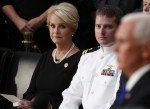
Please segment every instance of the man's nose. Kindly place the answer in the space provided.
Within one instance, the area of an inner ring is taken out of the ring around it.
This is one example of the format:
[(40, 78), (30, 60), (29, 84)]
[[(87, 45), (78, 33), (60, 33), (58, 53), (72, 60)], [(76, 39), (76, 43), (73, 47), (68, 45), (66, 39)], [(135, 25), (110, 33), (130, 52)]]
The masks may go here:
[(102, 35), (105, 31), (104, 27), (101, 27), (99, 30), (99, 31)]

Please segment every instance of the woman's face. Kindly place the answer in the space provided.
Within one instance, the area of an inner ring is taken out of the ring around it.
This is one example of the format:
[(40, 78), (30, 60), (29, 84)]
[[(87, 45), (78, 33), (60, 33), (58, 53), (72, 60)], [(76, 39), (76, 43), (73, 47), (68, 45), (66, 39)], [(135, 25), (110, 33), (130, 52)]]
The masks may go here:
[(74, 32), (74, 29), (70, 26), (64, 21), (59, 17), (57, 15), (53, 14), (50, 16), (50, 23), (48, 25), (49, 30), (51, 39), (55, 44), (64, 44), (68, 42), (72, 41), (72, 36)]

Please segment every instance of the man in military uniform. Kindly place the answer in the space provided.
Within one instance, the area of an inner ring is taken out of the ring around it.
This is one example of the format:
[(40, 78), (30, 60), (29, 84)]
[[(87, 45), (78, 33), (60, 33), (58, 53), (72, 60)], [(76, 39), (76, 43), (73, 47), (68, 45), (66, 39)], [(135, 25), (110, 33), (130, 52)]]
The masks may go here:
[(80, 104), (82, 104), (84, 109), (109, 109), (113, 103), (116, 97), (116, 93), (119, 88), (119, 83), (120, 79), (121, 71), (118, 67), (117, 59), (115, 53), (113, 49), (114, 41), (114, 35), (120, 21), (121, 16), (122, 18), (123, 12), (118, 8), (113, 6), (107, 5), (97, 10), (96, 14), (95, 31), (96, 39), (97, 41), (100, 45), (100, 47), (93, 49), (86, 50), (84, 51), (79, 63), (77, 72), (73, 78), (72, 83), (71, 81), (70, 87), (63, 92), (63, 101), (59, 108), (60, 109), (78, 109)]

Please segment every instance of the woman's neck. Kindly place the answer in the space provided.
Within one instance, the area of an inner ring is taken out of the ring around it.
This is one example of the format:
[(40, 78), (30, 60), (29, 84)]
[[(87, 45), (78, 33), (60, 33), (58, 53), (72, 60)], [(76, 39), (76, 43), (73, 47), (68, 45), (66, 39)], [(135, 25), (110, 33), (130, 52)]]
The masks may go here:
[(73, 43), (74, 42), (71, 43), (62, 45), (58, 45), (57, 43), (56, 47), (55, 51), (56, 50), (58, 54), (64, 54), (72, 47)]

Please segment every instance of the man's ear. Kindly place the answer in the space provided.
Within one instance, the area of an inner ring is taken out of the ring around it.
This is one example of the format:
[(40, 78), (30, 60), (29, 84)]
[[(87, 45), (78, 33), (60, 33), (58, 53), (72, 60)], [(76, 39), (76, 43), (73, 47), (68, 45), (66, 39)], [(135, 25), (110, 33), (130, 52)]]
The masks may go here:
[(147, 42), (143, 44), (142, 53), (143, 58), (148, 59), (150, 59), (150, 41), (147, 41)]

